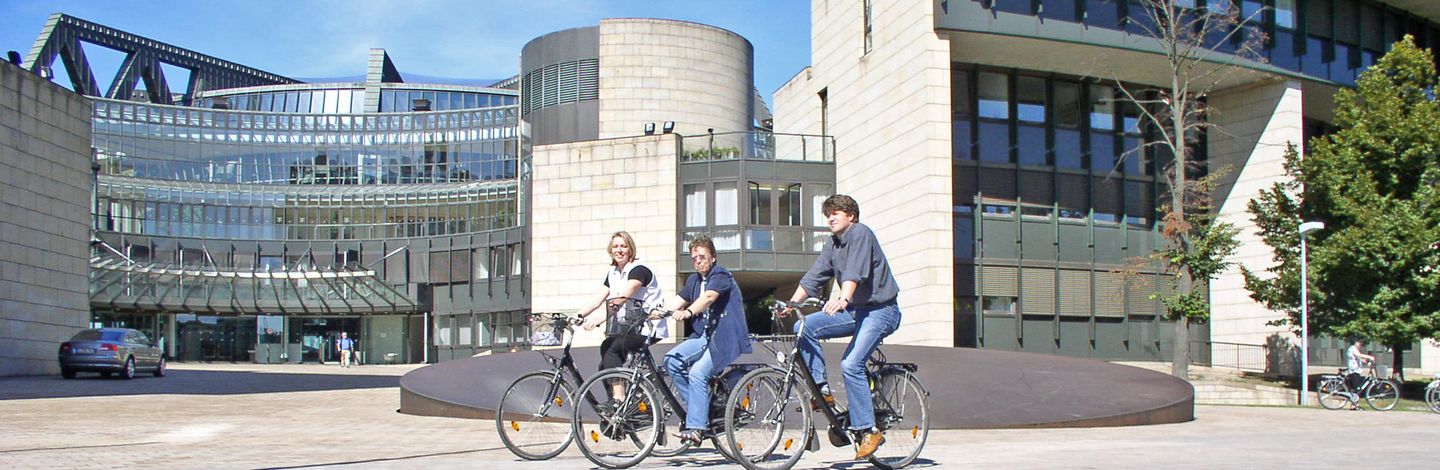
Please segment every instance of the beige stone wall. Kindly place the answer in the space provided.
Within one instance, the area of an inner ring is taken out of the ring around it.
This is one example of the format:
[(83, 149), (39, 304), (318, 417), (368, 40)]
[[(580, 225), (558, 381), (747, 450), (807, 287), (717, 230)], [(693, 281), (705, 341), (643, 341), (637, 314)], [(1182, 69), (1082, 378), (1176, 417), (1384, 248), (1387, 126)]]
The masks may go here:
[[(532, 309), (538, 312), (571, 312), (598, 294), (609, 266), (606, 251), (611, 234), (622, 230), (630, 232), (636, 242), (639, 259), (655, 272), (667, 297), (676, 292), (678, 242), (677, 135), (661, 135), (539, 146), (534, 149), (532, 229)], [(576, 345), (597, 345), (604, 338), (598, 331), (578, 334)]]
[(0, 62), (0, 376), (59, 373), (57, 354), (59, 344), (88, 325), (90, 317), (88, 289), (88, 242), (90, 237), (91, 157), (90, 101), (13, 65)]
[(898, 344), (953, 345), (954, 302), (949, 77), (949, 40), (934, 33), (932, 2), (888, 2), (873, 10), (874, 47), (868, 54), (863, 51), (863, 2), (834, 2), (812, 1), (812, 66), (808, 73), (800, 73), (775, 95), (777, 131), (819, 133), (819, 91), (827, 91), (826, 131), (837, 138), (837, 192), (854, 196), (861, 206), (861, 221), (873, 228), (880, 239), (901, 288), (902, 327), (887, 342)]
[(650, 19), (605, 19), (599, 25), (600, 62), (599, 135), (601, 139), (642, 135), (644, 123), (656, 123), (658, 133), (664, 121), (676, 122), (675, 132), (688, 135), (703, 134), (712, 128), (716, 133), (750, 131), (752, 127), (753, 81), (753, 47), (746, 39), (732, 32), (709, 26), (681, 21)]
[[(1262, 272), (1273, 263), (1271, 249), (1260, 237), (1246, 209), (1247, 203), (1284, 177), (1283, 161), (1287, 144), (1303, 145), (1302, 90), (1299, 81), (1275, 80), (1211, 94), (1210, 103), (1216, 111), (1212, 121), (1224, 130), (1209, 133), (1209, 162), (1212, 172), (1225, 171), (1222, 183), (1216, 190), (1220, 218), (1240, 228), (1240, 245), (1232, 260), (1239, 264), (1212, 282), (1210, 290), (1212, 305), (1211, 341), (1265, 345), (1272, 335), (1296, 345), (1297, 337), (1284, 327), (1267, 326), (1266, 322), (1281, 318), (1283, 314), (1269, 310), (1249, 298), (1239, 266), (1245, 266), (1253, 272)], [(1222, 354), (1214, 358), (1217, 366), (1224, 365)]]

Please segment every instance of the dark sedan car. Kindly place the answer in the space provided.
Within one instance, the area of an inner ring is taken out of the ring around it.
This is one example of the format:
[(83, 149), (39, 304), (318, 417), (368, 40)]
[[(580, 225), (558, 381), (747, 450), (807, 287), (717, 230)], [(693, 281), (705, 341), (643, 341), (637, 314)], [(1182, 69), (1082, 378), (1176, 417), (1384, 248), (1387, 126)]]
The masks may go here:
[(63, 378), (73, 379), (79, 371), (97, 372), (106, 377), (118, 372), (123, 379), (132, 379), (138, 371), (152, 372), (157, 378), (166, 375), (166, 361), (162, 351), (142, 331), (121, 328), (85, 329), (78, 333), (69, 341), (62, 343), (59, 350), (59, 360)]

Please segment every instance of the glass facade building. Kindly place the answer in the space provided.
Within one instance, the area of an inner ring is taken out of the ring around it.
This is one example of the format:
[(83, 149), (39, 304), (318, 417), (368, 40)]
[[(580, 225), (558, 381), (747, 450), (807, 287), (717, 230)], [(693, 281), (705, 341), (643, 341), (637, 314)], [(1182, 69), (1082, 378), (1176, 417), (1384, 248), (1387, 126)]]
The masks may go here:
[[(371, 50), (371, 72), (362, 83), (305, 83), (57, 13), (41, 34), (28, 62), (35, 69), (63, 66), (74, 90), (92, 97), (93, 229), (89, 292), (94, 326), (125, 326), (147, 330), (177, 361), (212, 360), (269, 363), (336, 360), (334, 341), (343, 331), (358, 341), (359, 360), (366, 363), (398, 363), (443, 360), (494, 348), (509, 349), (528, 305), (520, 208), (518, 92), (514, 88), (404, 82), (383, 50)], [(143, 63), (123, 70), (115, 86), (101, 93), (83, 53), (88, 46), (124, 51)], [(164, 73), (189, 72), (187, 83), (172, 93)]]

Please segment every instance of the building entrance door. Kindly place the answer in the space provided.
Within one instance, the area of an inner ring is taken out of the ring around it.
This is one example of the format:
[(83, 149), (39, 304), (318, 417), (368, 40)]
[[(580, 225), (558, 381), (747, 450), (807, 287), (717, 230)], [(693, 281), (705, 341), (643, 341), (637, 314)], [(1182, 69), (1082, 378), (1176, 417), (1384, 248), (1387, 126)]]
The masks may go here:
[(307, 362), (325, 363), (330, 362), (339, 362), (339, 357), (336, 349), (336, 341), (340, 336), (341, 331), (347, 333), (349, 337), (357, 341), (361, 330), (361, 318), (320, 317), (292, 319), (297, 325), (292, 323), (292, 328), (297, 328), (302, 333), (302, 361)]

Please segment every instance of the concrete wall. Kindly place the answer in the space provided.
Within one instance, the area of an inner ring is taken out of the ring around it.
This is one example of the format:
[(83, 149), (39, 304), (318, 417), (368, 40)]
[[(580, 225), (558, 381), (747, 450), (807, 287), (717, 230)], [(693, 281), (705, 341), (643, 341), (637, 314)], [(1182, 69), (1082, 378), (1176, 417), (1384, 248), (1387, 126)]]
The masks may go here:
[(901, 287), (902, 326), (888, 341), (895, 344), (954, 345), (954, 311), (951, 161), (950, 55), (948, 39), (934, 33), (933, 2), (877, 3), (873, 13), (873, 50), (864, 52), (862, 2), (834, 2), (812, 1), (812, 66), (776, 93), (777, 129), (787, 132), (819, 133), (818, 93), (824, 89), (828, 97), (825, 130), (837, 138), (837, 192), (854, 196), (861, 206), (861, 220), (876, 231)]
[(58, 345), (89, 324), (88, 268), (90, 228), (89, 218), (92, 187), (90, 101), (9, 63), (0, 63), (0, 376), (58, 373)]
[[(656, 273), (666, 296), (674, 294), (680, 286), (674, 285), (679, 255), (677, 165), (678, 138), (674, 135), (657, 135), (534, 147), (531, 284), (532, 310), (536, 312), (572, 312), (585, 302), (593, 300), (602, 289), (609, 262), (607, 248), (612, 232), (629, 231), (636, 241), (638, 258)], [(604, 338), (600, 331), (582, 332), (577, 338), (576, 345), (596, 345)]]
[[(1212, 119), (1224, 132), (1209, 132), (1209, 164), (1212, 172), (1223, 172), (1224, 177), (1214, 191), (1220, 218), (1240, 228), (1240, 246), (1231, 260), (1240, 263), (1211, 283), (1212, 318), (1211, 341), (1262, 345), (1274, 339), (1298, 347), (1297, 337), (1285, 327), (1267, 326), (1266, 322), (1282, 318), (1282, 313), (1269, 310), (1250, 299), (1239, 267), (1243, 266), (1260, 274), (1273, 263), (1271, 248), (1262, 241), (1246, 209), (1248, 202), (1285, 177), (1283, 166), (1286, 145), (1292, 143), (1303, 150), (1302, 94), (1301, 83), (1291, 80), (1274, 80), (1211, 94), (1210, 103), (1216, 111)], [(1226, 365), (1224, 355), (1215, 355), (1216, 365)]]
[(753, 48), (747, 40), (733, 32), (700, 24), (670, 20), (646, 19), (607, 19), (600, 22), (600, 76), (599, 135), (601, 139), (640, 135), (646, 123), (655, 123), (657, 134), (665, 121), (676, 122), (675, 132), (688, 135), (703, 134), (712, 128), (716, 132), (750, 131), (752, 127), (754, 99), (753, 86)]

